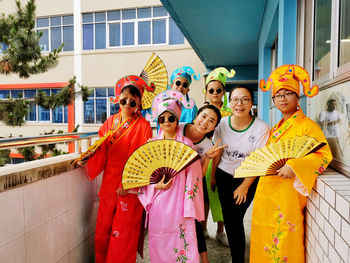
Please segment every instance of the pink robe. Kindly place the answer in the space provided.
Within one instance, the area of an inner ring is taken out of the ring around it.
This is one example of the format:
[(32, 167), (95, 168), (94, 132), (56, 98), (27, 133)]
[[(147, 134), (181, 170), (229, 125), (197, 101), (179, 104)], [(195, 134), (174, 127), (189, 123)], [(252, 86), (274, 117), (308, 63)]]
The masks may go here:
[[(195, 224), (195, 220), (204, 221), (204, 212), (202, 180), (201, 176), (202, 174), (200, 161), (198, 160), (174, 177), (172, 186), (167, 190), (159, 190), (155, 189), (155, 185), (151, 185), (141, 188), (139, 194), (139, 199), (147, 212), (149, 243), (149, 250), (150, 258), (152, 263), (173, 262), (189, 262), (194, 263), (199, 262), (199, 255), (197, 247), (197, 242)], [(187, 138), (181, 135), (178, 127), (177, 129), (175, 140), (182, 142), (193, 147), (192, 142)], [(163, 139), (163, 132), (161, 129), (156, 139)]]

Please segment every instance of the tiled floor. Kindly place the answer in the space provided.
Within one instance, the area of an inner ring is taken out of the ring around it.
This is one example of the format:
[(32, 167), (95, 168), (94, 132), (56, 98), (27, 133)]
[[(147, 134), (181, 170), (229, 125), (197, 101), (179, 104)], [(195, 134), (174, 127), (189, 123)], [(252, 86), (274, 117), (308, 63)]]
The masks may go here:
[[(216, 223), (213, 222), (209, 212), (208, 226), (208, 230), (210, 237), (206, 240), (207, 242), (208, 254), (210, 263), (226, 263), (231, 262), (230, 251), (228, 247), (223, 246), (215, 239), (216, 227)], [(250, 244), (249, 246), (250, 234), (251, 217), (252, 209), (252, 204), (248, 209), (248, 210), (245, 216), (244, 221), (246, 236), (247, 243), (246, 252), (246, 263), (250, 262), (249, 261), (249, 252)], [(143, 260), (138, 256), (136, 263), (146, 263), (150, 262), (149, 258), (148, 249), (148, 238), (146, 235), (145, 240), (144, 258)]]

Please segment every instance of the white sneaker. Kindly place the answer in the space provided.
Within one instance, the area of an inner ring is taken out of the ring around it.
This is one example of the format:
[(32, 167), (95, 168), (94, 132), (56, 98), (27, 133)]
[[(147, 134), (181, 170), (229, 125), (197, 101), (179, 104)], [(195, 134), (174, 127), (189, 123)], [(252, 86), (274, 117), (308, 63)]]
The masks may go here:
[(209, 238), (210, 236), (207, 230), (202, 231), (204, 232), (204, 236), (205, 238)]
[(227, 247), (229, 247), (229, 245), (227, 237), (225, 233), (223, 232), (219, 233), (216, 233), (216, 239), (223, 245)]

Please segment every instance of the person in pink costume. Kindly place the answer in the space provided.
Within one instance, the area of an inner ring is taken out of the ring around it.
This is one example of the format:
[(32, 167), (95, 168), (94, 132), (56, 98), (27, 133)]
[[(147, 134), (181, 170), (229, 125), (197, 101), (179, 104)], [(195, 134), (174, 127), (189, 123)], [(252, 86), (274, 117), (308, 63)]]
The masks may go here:
[[(202, 183), (202, 174), (200, 161), (198, 160), (164, 184), (164, 178), (158, 183), (141, 188), (138, 196), (147, 213), (146, 222), (148, 221), (149, 248), (150, 260), (155, 263), (166, 262), (179, 262), (183, 263), (188, 262), (194, 263), (199, 262), (199, 255), (197, 247), (195, 220), (201, 221), (204, 220), (204, 211)], [(192, 142), (181, 134), (178, 124), (181, 114), (181, 108), (180, 99), (174, 99), (171, 93), (181, 97), (177, 91), (166, 91), (166, 99), (153, 104), (160, 127), (159, 133), (155, 140), (164, 139), (173, 139), (184, 143), (192, 147)], [(161, 93), (155, 98), (154, 103), (159, 98), (165, 98), (164, 94)]]

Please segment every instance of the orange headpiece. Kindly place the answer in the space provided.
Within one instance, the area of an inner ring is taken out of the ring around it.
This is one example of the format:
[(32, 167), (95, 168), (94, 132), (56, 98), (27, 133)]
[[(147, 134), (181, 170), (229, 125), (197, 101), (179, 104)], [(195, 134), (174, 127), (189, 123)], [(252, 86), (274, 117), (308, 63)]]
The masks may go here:
[(284, 89), (290, 90), (294, 92), (299, 96), (300, 91), (300, 87), (299, 82), (302, 84), (304, 93), (306, 96), (311, 97), (315, 96), (319, 91), (318, 85), (313, 85), (315, 86), (310, 87), (310, 77), (307, 71), (303, 68), (299, 66), (295, 65), (284, 65), (275, 69), (271, 74), (268, 79), (266, 84), (264, 79), (260, 79), (259, 85), (260, 89), (264, 92), (268, 90), (272, 87), (272, 96), (274, 96), (279, 90)]

